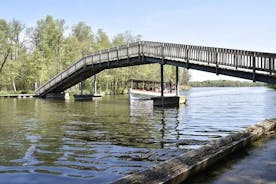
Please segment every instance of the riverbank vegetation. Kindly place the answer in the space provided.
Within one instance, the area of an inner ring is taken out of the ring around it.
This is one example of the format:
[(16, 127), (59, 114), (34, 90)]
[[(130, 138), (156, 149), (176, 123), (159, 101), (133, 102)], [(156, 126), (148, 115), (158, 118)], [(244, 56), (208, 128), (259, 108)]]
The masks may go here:
[(197, 82), (199, 81), (193, 82), (189, 82), (188, 85), (192, 87), (252, 87), (261, 86), (265, 86), (265, 84), (264, 83), (254, 82), (239, 81), (223, 80), (206, 80), (208, 81)]
[[(48, 16), (38, 21), (34, 27), (28, 27), (21, 22), (15, 19), (11, 21), (0, 19), (0, 91), (34, 90), (67, 67), (75, 62), (82, 57), (99, 50), (121, 45), (132, 42), (139, 41), (142, 35), (135, 35), (128, 31), (123, 32), (111, 37), (102, 29), (94, 30), (84, 22), (79, 22), (71, 27), (66, 26), (65, 21), (61, 19), (56, 19), (51, 16)], [(143, 66), (139, 66), (115, 69), (104, 71), (97, 75), (97, 88), (102, 92), (109, 94), (116, 94), (125, 92), (128, 87), (128, 82), (130, 78), (157, 80), (160, 78), (159, 65), (154, 65), (150, 66), (147, 65)], [(165, 79), (174, 78), (175, 70), (173, 66), (165, 66)], [(180, 84), (187, 84), (189, 77), (187, 70), (180, 69)], [(89, 92), (93, 91), (93, 77), (84, 81), (84, 88)], [(79, 90), (77, 85), (69, 90)]]
[(269, 88), (276, 90), (276, 85), (268, 85)]

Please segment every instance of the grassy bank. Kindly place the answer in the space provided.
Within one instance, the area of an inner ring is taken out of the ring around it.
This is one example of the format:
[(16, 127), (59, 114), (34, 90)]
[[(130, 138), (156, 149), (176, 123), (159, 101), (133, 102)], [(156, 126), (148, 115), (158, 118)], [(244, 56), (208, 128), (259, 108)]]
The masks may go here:
[(33, 94), (36, 92), (29, 90), (21, 90), (17, 91), (0, 91), (0, 96), (3, 95), (18, 94)]

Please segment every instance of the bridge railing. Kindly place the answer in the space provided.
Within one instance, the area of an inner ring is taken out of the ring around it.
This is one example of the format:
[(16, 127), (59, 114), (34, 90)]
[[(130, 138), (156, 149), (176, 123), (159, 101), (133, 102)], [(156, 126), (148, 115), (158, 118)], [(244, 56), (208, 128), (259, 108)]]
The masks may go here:
[(41, 94), (53, 86), (82, 68), (87, 65), (96, 64), (98, 63), (111, 61), (123, 59), (136, 56), (139, 54), (139, 48), (141, 44), (142, 43), (136, 42), (134, 43), (133, 43), (117, 47), (112, 47), (114, 48), (99, 51), (80, 59), (75, 63), (66, 68), (66, 69), (58, 74), (36, 90), (36, 94)]
[(270, 74), (270, 75), (276, 72), (276, 54), (270, 53), (258, 52), (241, 50), (209, 47), (188, 45), (156, 42), (147, 42), (146, 40), (143, 44), (143, 54), (148, 56), (164, 58), (187, 61), (200, 62), (201, 64), (205, 64), (210, 65), (210, 64), (224, 66), (232, 67), (238, 69), (243, 69), (254, 70), (254, 72), (266, 72)]
[(216, 67), (230, 67), (236, 70), (251, 70), (253, 74), (260, 72), (270, 75), (276, 74), (276, 54), (232, 49), (209, 47), (189, 45), (157, 42), (142, 41), (140, 42), (136, 42), (125, 45), (104, 50), (98, 51), (79, 60), (54, 77), (36, 90), (36, 94), (40, 95), (41, 94), (74, 73), (82, 68), (86, 65), (97, 64), (96, 63), (117, 61), (139, 55), (150, 57), (173, 60), (177, 60), (181, 62), (185, 62), (187, 67), (189, 67), (189, 63), (197, 63), (203, 65), (210, 65)]

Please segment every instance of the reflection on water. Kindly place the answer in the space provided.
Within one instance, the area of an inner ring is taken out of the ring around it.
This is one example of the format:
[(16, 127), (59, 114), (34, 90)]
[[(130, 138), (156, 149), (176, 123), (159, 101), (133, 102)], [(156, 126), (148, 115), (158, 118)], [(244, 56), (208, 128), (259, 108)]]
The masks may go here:
[(54, 181), (60, 183), (75, 183), (108, 182), (135, 171), (143, 169), (156, 163), (185, 152), (191, 149), (196, 149), (209, 141), (238, 131), (249, 125), (267, 118), (272, 118), (276, 110), (276, 92), (265, 88), (197, 88), (182, 93), (188, 96), (188, 104), (179, 108), (154, 108), (151, 101), (145, 100), (129, 100), (127, 96), (105, 97), (100, 101), (88, 102), (60, 101), (37, 99), (0, 99), (0, 175), (2, 183), (48, 183)]

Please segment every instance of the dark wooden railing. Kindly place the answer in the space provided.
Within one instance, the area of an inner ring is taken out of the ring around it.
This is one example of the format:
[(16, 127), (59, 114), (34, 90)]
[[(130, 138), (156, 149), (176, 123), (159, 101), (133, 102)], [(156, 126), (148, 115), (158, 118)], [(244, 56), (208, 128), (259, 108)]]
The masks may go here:
[(259, 52), (242, 50), (210, 47), (199, 46), (159, 42), (141, 41), (122, 46), (96, 52), (81, 59), (54, 77), (36, 90), (36, 94), (39, 95), (74, 73), (84, 66), (89, 65), (106, 62), (120, 62), (121, 59), (126, 59), (134, 57), (139, 57), (142, 61), (144, 57), (158, 58), (162, 60), (172, 60), (185, 63), (185, 67), (189, 68), (189, 64), (191, 63), (216, 67), (218, 72), (219, 68), (242, 71), (241, 70), (252, 72), (253, 79), (255, 82), (255, 74), (259, 73), (270, 76), (275, 74), (276, 70), (276, 54), (272, 53)]

